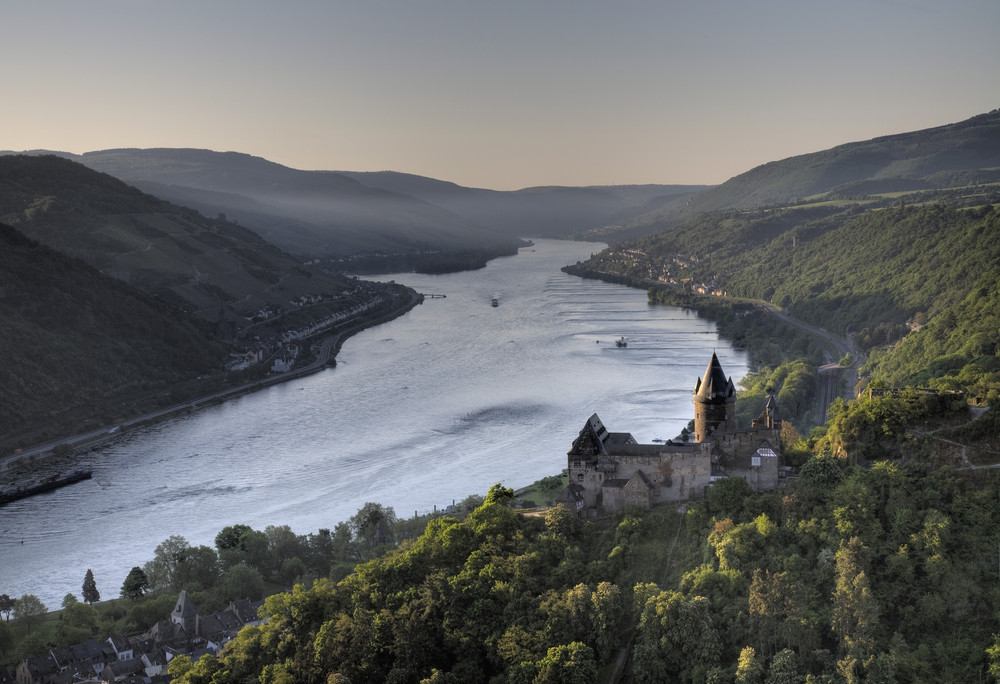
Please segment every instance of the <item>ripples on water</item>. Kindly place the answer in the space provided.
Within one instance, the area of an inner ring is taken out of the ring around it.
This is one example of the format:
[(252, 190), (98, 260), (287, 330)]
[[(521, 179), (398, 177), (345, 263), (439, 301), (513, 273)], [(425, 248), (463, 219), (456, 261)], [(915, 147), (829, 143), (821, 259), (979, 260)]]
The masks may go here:
[[(719, 342), (713, 325), (679, 309), (648, 305), (644, 291), (568, 276), (558, 270), (599, 250), (593, 243), (542, 241), (517, 256), (495, 260), (481, 271), (437, 276), (385, 275), (425, 293), (445, 293), (446, 299), (429, 299), (404, 317), (350, 338), (339, 355), (337, 367), (126, 435), (65, 462), (47, 461), (31, 465), (29, 478), (78, 467), (92, 468), (94, 479), (0, 508), (0, 591), (15, 596), (34, 592), (52, 609), (68, 591), (79, 595), (86, 570), (91, 567), (104, 597), (116, 596), (130, 568), (150, 560), (157, 544), (176, 533), (195, 545), (213, 545), (215, 534), (226, 525), (243, 522), (257, 529), (286, 523), (303, 535), (348, 519), (368, 500), (392, 506), (401, 517), (442, 507), (473, 493), (484, 494), (496, 481), (515, 488), (564, 469), (567, 449), (588, 417), (596, 411), (611, 431), (630, 431), (642, 442), (675, 437), (693, 416), (691, 392), (714, 350), (735, 382), (745, 373), (745, 356)], [(626, 349), (616, 348), (613, 341), (624, 334), (630, 341)]]

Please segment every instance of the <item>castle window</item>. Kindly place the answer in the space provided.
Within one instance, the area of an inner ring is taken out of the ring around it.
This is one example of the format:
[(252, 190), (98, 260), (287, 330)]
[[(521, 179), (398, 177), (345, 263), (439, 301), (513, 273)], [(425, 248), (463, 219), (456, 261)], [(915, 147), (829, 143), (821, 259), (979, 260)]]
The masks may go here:
[(751, 458), (751, 463), (752, 467), (759, 467), (761, 464), (761, 457), (758, 455), (753, 455)]

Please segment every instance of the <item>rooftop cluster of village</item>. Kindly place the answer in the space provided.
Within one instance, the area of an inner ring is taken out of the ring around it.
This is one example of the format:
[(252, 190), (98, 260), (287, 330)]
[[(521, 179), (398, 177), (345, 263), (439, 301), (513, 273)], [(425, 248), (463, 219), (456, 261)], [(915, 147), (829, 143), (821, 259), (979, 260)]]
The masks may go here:
[(159, 621), (146, 633), (135, 636), (112, 636), (103, 641), (93, 639), (67, 647), (54, 647), (47, 653), (29, 656), (18, 665), (14, 677), (0, 664), (0, 682), (16, 682), (20, 684), (157, 684), (169, 682), (168, 665), (175, 656), (184, 655), (195, 661), (205, 654), (215, 654), (245, 626), (260, 624), (258, 612), (261, 603), (245, 600), (233, 602), (223, 611), (204, 617), (200, 616), (186, 592), (182, 590), (170, 616)]
[(281, 373), (290, 370), (301, 350), (300, 345), (302, 341), (363, 317), (389, 301), (393, 294), (391, 284), (358, 280), (353, 287), (338, 294), (308, 294), (289, 301), (287, 306), (272, 305), (253, 312), (244, 312), (243, 319), (247, 324), (237, 330), (237, 337), (244, 342), (243, 348), (230, 354), (226, 369), (230, 371), (243, 371), (263, 363), (271, 363), (271, 373)]
[(666, 257), (650, 257), (645, 250), (634, 248), (608, 250), (603, 258), (604, 263), (632, 269), (638, 267), (643, 268), (649, 280), (661, 283), (683, 287), (699, 294), (718, 296), (726, 296), (721, 275), (715, 274), (706, 280), (701, 281), (691, 275), (701, 264), (698, 256), (677, 254)]

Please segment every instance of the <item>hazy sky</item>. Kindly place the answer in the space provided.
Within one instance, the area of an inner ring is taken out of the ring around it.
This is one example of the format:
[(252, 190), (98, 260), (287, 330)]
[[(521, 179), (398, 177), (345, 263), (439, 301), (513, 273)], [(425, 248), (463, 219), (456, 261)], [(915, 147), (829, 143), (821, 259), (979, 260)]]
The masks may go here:
[(0, 150), (52, 149), (78, 153), (117, 147), (192, 147), (245, 152), (300, 169), (398, 170), (480, 187), (508, 189), (547, 184), (716, 183), (763, 163), (848, 142), (955, 122), (1000, 107), (1000, 0), (662, 0), (656, 1), (522, 0), (288, 0), (0, 0)]

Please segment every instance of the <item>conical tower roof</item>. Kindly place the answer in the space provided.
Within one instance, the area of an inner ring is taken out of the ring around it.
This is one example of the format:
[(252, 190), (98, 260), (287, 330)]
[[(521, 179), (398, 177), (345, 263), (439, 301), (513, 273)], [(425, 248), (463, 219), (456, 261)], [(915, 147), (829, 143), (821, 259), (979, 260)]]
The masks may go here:
[(694, 401), (698, 403), (723, 403), (735, 400), (735, 387), (730, 378), (727, 378), (714, 351), (710, 361), (703, 377), (697, 381), (694, 391)]
[(197, 611), (193, 603), (185, 590), (181, 590), (176, 607), (173, 612), (174, 617), (185, 618), (197, 616)]

